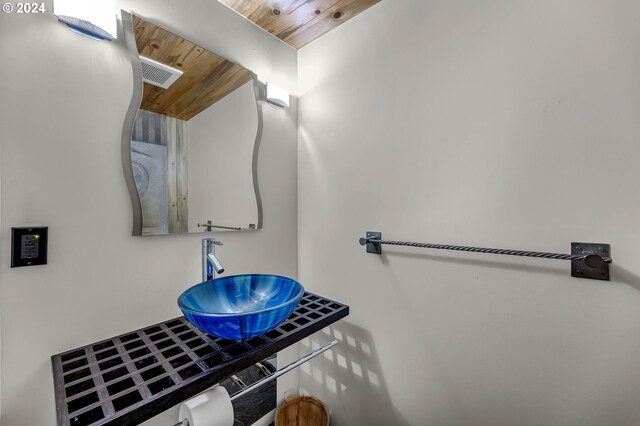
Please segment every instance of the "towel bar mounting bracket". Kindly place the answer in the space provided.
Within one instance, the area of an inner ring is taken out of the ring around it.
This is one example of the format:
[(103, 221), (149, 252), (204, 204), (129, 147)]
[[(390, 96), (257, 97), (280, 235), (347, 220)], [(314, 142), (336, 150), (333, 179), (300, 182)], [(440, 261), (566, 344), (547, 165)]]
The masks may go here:
[(369, 238), (370, 239), (380, 240), (382, 237), (381, 232), (367, 231), (366, 234), (366, 253), (381, 254), (382, 252), (380, 243), (369, 242)]
[(584, 259), (571, 260), (571, 277), (596, 279), (601, 280), (610, 280), (609, 271), (609, 263), (597, 261), (600, 258), (605, 257), (611, 258), (611, 249), (609, 244), (578, 242), (571, 242), (571, 254), (583, 255), (596, 254), (599, 256), (590, 256)]

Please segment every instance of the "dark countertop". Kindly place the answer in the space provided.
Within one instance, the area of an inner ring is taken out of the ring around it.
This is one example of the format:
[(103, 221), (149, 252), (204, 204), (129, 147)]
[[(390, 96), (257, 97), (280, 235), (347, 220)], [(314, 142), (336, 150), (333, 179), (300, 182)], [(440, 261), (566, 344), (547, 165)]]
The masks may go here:
[(234, 341), (213, 337), (202, 332), (181, 317), (52, 356), (52, 361), (58, 426), (135, 425), (193, 397), (234, 374), (276, 353), (348, 315), (349, 306), (307, 292), (292, 315), (278, 327), (261, 336), (244, 341)]

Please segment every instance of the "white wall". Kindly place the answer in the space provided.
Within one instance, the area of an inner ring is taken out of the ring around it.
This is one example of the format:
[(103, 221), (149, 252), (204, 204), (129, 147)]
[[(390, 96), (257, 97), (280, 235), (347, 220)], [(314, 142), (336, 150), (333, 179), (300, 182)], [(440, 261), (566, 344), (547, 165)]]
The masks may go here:
[(249, 81), (188, 121), (187, 130), (188, 198), (188, 224), (190, 231), (196, 231), (198, 224), (210, 220), (216, 225), (248, 228), (250, 224), (258, 225), (258, 212), (253, 182), (252, 159), (259, 124), (253, 81)]
[[(640, 423), (640, 263), (637, 184), (640, 180), (640, 25), (640, 4), (636, 1), (463, 1), (404, 0), (383, 2), (299, 51), (300, 100), (299, 135), (299, 277), (307, 288), (351, 305), (351, 316), (331, 329), (342, 341), (339, 350), (302, 370), (301, 385), (325, 399), (333, 410), (334, 425), (635, 425)], [(384, 238), (566, 252), (571, 241), (610, 242), (614, 252), (611, 282), (570, 278), (569, 265), (561, 262), (385, 247), (383, 256), (366, 254), (356, 241), (367, 230), (381, 230)], [(330, 337), (320, 334), (306, 344), (316, 345)]]
[[(180, 292), (200, 279), (200, 236), (131, 237), (132, 212), (120, 162), (120, 143), (123, 120), (130, 101), (132, 85), (129, 58), (122, 42), (97, 42), (70, 32), (50, 14), (25, 16), (0, 14), (0, 52), (5, 59), (0, 71), (1, 185), (0, 280), (2, 351), (1, 356), (2, 426), (55, 425), (55, 410), (50, 355), (180, 315), (175, 301)], [(220, 237), (226, 244), (218, 253), (229, 274), (257, 272), (297, 276), (296, 105), (286, 110), (265, 108), (265, 130), (260, 152), (259, 173), (265, 213), (265, 229), (257, 232), (225, 233)], [(265, 34), (216, 1), (133, 1), (121, 1), (122, 7), (133, 10), (223, 55), (241, 46), (243, 50), (232, 58), (258, 73), (277, 74), (283, 80), (296, 80), (296, 58), (294, 50)], [(49, 225), (49, 262), (48, 266), (9, 269), (10, 226)], [(151, 422), (158, 425), (174, 424), (176, 410)]]

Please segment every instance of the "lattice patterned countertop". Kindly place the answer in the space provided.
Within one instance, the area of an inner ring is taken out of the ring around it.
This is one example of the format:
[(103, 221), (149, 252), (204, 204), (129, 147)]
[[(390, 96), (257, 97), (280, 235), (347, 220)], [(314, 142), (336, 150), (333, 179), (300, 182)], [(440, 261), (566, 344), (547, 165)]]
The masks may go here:
[(263, 335), (244, 341), (232, 341), (207, 335), (188, 323), (184, 317), (177, 318), (53, 356), (52, 359), (58, 426), (134, 425), (138, 424), (198, 394), (235, 373), (279, 351), (348, 315), (349, 307), (329, 299), (307, 292), (292, 315), (277, 328)]

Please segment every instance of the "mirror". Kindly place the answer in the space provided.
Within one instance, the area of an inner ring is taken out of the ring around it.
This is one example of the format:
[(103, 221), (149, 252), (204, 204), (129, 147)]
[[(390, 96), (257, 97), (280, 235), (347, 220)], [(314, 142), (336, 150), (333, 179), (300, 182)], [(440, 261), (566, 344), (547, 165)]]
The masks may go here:
[(257, 179), (257, 159), (262, 130), (262, 111), (258, 96), (260, 89), (255, 73), (146, 20), (123, 11), (123, 26), (134, 72), (134, 95), (123, 131), (123, 166), (133, 205), (134, 218), (133, 235), (158, 235), (227, 230), (253, 230), (262, 228), (262, 211)]

